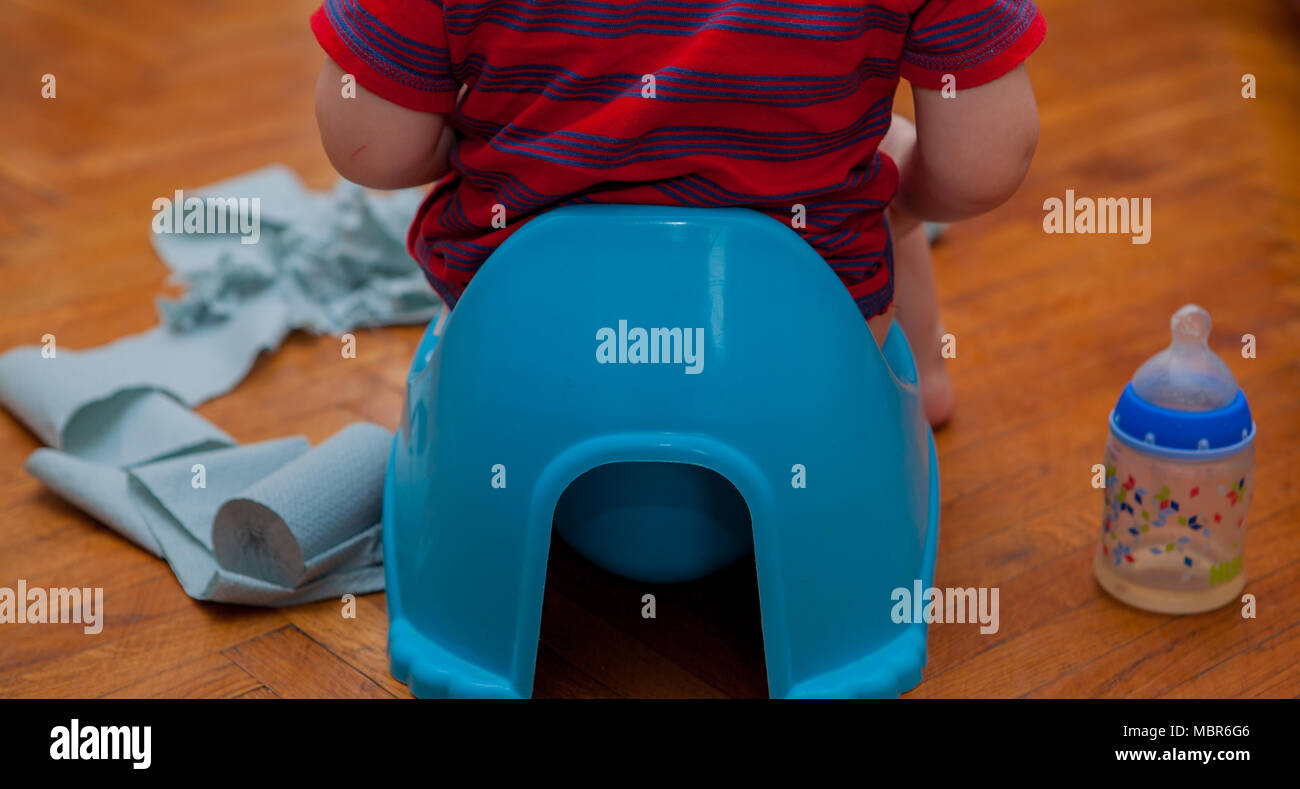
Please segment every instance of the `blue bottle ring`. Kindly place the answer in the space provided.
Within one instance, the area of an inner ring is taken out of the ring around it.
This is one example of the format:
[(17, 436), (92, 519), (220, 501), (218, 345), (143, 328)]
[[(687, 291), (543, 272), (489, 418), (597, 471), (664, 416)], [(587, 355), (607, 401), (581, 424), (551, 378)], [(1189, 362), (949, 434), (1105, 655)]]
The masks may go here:
[(1255, 426), (1244, 393), (1239, 389), (1231, 403), (1221, 408), (1205, 411), (1183, 411), (1157, 406), (1139, 397), (1130, 382), (1123, 391), (1110, 418), (1112, 433), (1123, 443), (1137, 450), (1166, 457), (1206, 460), (1224, 457), (1242, 450), (1252, 442), (1255, 434)]

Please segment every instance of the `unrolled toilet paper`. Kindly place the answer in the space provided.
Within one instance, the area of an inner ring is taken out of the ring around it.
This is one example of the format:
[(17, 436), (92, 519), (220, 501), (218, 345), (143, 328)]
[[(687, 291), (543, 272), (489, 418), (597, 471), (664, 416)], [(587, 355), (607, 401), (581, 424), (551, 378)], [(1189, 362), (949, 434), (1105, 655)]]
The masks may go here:
[(53, 344), (15, 348), (0, 355), (0, 403), (47, 445), (27, 458), (26, 469), (62, 496), (152, 554), (165, 557), (187, 594), (201, 600), (276, 606), (381, 590), (384, 584), (379, 528), (382, 485), (391, 435), (376, 424), (356, 423), (313, 449), (301, 436), (241, 446), (190, 408), (233, 388), (250, 370), (258, 354), (276, 348), (291, 330), (340, 333), (357, 327), (428, 322), (445, 310), (405, 248), (406, 227), (423, 196), (420, 189), (379, 196), (342, 181), (331, 193), (308, 193), (289, 169), (274, 165), (198, 191), (198, 195), (259, 200), (261, 225), (257, 243), (245, 244), (239, 235), (219, 233), (155, 233), (151, 239), (162, 260), (187, 287), (183, 297), (158, 301), (162, 325), (93, 349), (74, 350)]

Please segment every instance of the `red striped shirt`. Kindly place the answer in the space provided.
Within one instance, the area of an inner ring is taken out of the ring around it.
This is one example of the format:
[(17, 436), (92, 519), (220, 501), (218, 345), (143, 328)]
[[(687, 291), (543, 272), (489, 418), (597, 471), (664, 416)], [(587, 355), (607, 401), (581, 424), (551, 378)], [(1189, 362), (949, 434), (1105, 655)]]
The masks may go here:
[(950, 74), (958, 89), (984, 84), (1012, 70), (1034, 50), (1045, 35), (1045, 22), (1031, 0), (880, 0), (872, 3), (760, 0), (326, 0), (312, 18), (312, 28), (325, 51), (369, 91), (410, 109), (448, 114), (457, 133), (449, 175), (437, 183), (414, 220), (407, 243), (435, 289), (452, 306), (477, 269), (499, 244), (532, 216), (555, 206), (587, 202), (750, 207), (790, 224), (831, 264), (867, 318), (886, 310), (892, 300), (892, 253), (883, 211), (898, 186), (895, 164), (875, 149), (890, 125), (892, 99), (900, 76), (923, 88), (941, 89)]

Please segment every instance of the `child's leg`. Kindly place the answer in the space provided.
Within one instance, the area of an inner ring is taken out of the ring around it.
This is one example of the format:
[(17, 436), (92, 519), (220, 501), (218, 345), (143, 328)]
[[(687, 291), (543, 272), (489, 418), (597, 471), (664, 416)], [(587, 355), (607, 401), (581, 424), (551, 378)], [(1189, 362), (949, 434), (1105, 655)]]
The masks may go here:
[[(936, 288), (929, 243), (923, 223), (917, 223), (894, 241), (894, 294), (897, 318), (907, 337), (916, 360), (925, 415), (930, 424), (937, 427), (949, 418), (955, 402), (954, 393), (941, 351), (943, 330), (938, 308)], [(877, 341), (884, 341), (882, 333)]]
[(895, 307), (892, 303), (889, 308), (883, 313), (867, 320), (868, 327), (872, 334), (878, 346), (882, 348), (895, 315)]

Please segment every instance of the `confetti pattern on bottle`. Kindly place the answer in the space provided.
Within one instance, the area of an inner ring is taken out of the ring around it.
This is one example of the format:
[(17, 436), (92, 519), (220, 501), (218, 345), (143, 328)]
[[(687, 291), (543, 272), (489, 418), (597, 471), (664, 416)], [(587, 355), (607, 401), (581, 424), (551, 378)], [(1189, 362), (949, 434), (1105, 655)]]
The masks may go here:
[[(1203, 496), (1204, 482), (1173, 491), (1169, 485), (1157, 480), (1142, 480), (1127, 470), (1119, 469), (1114, 457), (1108, 457), (1105, 469), (1105, 492), (1100, 546), (1102, 555), (1114, 566), (1139, 565), (1143, 556), (1154, 557), (1178, 553), (1185, 571), (1180, 578), (1185, 584), (1193, 577), (1191, 571), (1198, 563), (1187, 551), (1194, 541), (1208, 553), (1212, 536), (1210, 525), (1223, 523), (1223, 510), (1230, 511), (1245, 503), (1248, 480), (1244, 475), (1233, 481), (1209, 486), (1209, 490), (1218, 490), (1220, 500)], [(1138, 552), (1139, 543), (1149, 542), (1153, 530), (1176, 530), (1165, 539), (1159, 539)], [(1235, 519), (1237, 528), (1244, 526), (1244, 514)], [(1232, 550), (1237, 551), (1240, 543), (1234, 540)]]

